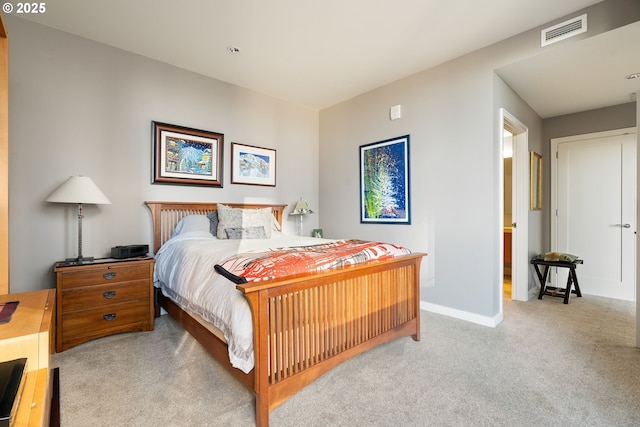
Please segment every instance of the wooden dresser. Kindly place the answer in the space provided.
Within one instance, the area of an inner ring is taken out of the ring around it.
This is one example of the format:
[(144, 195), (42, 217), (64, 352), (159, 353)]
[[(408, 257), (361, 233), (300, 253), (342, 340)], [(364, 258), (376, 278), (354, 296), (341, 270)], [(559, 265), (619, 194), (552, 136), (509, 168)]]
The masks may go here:
[(61, 352), (79, 344), (98, 338), (117, 333), (137, 331), (151, 331), (154, 327), (154, 308), (153, 277), (154, 259), (149, 257), (119, 260), (110, 258), (100, 259), (80, 265), (61, 262), (56, 263), (54, 267), (57, 277), (56, 351)]
[(20, 301), (10, 321), (4, 324), (0, 324), (0, 361), (5, 361), (27, 357), (27, 377), (14, 423), (15, 426), (45, 426), (49, 425), (52, 397), (53, 380), (50, 368), (50, 359), (53, 352), (53, 343), (54, 329), (53, 314), (55, 310), (55, 289), (47, 289), (38, 291), (0, 295), (0, 302)]

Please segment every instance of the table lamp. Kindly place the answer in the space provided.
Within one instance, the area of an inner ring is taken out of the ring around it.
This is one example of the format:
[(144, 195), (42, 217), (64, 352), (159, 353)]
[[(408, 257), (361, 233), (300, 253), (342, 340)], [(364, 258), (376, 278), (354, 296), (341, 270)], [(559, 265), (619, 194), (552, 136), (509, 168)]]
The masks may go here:
[(78, 258), (69, 258), (65, 261), (72, 261), (80, 264), (93, 261), (94, 257), (84, 257), (82, 253), (82, 208), (83, 204), (112, 204), (96, 185), (91, 178), (84, 176), (71, 176), (51, 194), (46, 200), (47, 202), (58, 203), (78, 203)]
[(301, 236), (303, 235), (303, 221), (304, 215), (310, 214), (314, 212), (309, 208), (309, 207), (306, 201), (301, 198), (296, 204), (294, 208), (289, 215), (295, 215), (299, 216), (299, 226), (298, 235)]

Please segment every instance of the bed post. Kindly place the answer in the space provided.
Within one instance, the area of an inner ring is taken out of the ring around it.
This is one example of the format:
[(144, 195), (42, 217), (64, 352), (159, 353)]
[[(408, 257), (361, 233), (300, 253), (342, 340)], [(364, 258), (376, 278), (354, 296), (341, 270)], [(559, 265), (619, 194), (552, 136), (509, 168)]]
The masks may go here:
[(159, 250), (161, 243), (161, 237), (160, 239), (161, 231), (161, 205), (151, 202), (144, 202), (151, 211), (153, 228), (153, 244), (152, 249), (154, 254)]
[(256, 423), (257, 427), (268, 427), (269, 423), (270, 404), (269, 397), (269, 365), (267, 349), (268, 343), (268, 314), (265, 306), (266, 302), (265, 298), (261, 298), (265, 291), (259, 291), (244, 295), (248, 300), (252, 312), (254, 343), (254, 384), (256, 412)]
[(415, 269), (414, 276), (414, 293), (415, 297), (414, 299), (416, 318), (415, 334), (412, 335), (412, 339), (417, 342), (420, 341), (420, 323), (421, 325), (420, 314), (421, 309), (420, 304), (421, 301), (420, 296), (420, 280), (421, 276), (420, 271), (422, 258), (416, 261), (414, 268)]

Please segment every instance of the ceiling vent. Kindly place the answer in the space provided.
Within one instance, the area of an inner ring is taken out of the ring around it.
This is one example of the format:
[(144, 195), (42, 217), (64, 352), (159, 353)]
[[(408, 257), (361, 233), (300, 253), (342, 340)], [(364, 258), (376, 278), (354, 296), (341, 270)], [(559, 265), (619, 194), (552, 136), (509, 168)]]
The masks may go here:
[(541, 47), (543, 47), (554, 43), (574, 36), (583, 33), (587, 31), (587, 14), (582, 15), (577, 17), (563, 22), (548, 28), (541, 31)]

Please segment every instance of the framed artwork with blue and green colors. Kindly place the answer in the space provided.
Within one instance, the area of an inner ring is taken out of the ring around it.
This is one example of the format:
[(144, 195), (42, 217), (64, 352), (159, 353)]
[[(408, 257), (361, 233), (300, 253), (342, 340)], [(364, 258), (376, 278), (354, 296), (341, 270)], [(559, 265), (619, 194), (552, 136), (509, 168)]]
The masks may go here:
[(410, 224), (409, 175), (409, 135), (399, 137), (360, 146), (360, 197), (361, 223)]

